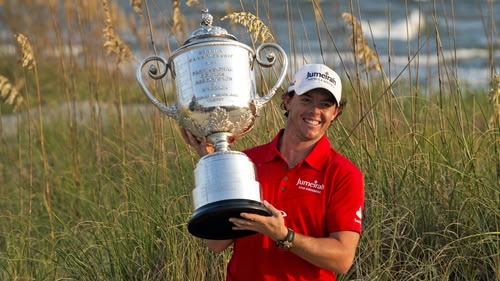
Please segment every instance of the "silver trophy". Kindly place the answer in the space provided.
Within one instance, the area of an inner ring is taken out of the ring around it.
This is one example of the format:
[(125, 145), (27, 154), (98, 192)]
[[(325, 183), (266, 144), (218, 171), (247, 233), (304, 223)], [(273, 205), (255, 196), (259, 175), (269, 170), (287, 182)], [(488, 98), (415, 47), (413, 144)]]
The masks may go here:
[[(239, 217), (240, 212), (246, 212), (264, 215), (271, 215), (261, 204), (260, 184), (256, 179), (254, 164), (244, 153), (230, 150), (230, 144), (248, 133), (252, 128), (260, 110), (273, 96), (285, 78), (289, 60), (282, 48), (272, 43), (264, 43), (255, 50), (240, 42), (223, 28), (212, 25), (212, 17), (207, 10), (202, 10), (201, 26), (185, 41), (181, 47), (173, 52), (168, 60), (158, 56), (152, 56), (145, 59), (137, 70), (137, 78), (144, 93), (161, 112), (176, 119), (179, 126), (188, 130), (197, 138), (206, 137), (208, 142), (215, 147), (215, 152), (201, 158), (194, 171), (195, 187), (192, 192), (194, 209), (188, 223), (188, 229), (191, 234), (200, 238), (220, 240), (246, 236), (255, 233), (250, 231), (234, 231), (228, 219), (232, 217)], [(143, 80), (143, 69), (149, 65), (148, 76), (156, 80), (164, 78), (169, 70), (174, 81), (177, 95), (177, 104), (169, 107), (158, 100), (148, 89)], [(257, 95), (254, 71), (256, 64), (268, 68), (273, 66), (277, 60), (274, 50), (280, 54), (282, 70), (275, 85), (263, 96)]]

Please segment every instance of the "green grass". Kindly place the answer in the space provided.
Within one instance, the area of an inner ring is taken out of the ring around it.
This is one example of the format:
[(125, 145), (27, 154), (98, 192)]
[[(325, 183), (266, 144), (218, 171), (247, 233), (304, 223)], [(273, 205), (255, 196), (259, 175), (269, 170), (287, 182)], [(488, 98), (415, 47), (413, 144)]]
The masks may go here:
[[(184, 144), (174, 121), (159, 114), (140, 91), (130, 69), (135, 70), (135, 63), (116, 66), (102, 49), (102, 18), (81, 8), (74, 11), (82, 20), (68, 25), (58, 22), (53, 25), (74, 33), (77, 39), (85, 38), (83, 56), (67, 55), (56, 58), (44, 56), (42, 51), (51, 32), (29, 21), (22, 33), (31, 34), (37, 60), (37, 74), (18, 65), (19, 58), (0, 53), (0, 73), (12, 82), (25, 81), (19, 92), (25, 99), (19, 113), (14, 113), (12, 107), (2, 102), (0, 120), (12, 120), (15, 127), (2, 129), (0, 138), (0, 280), (222, 280), (230, 253), (215, 254), (207, 250), (203, 241), (188, 234), (186, 225), (192, 210), (193, 170), (198, 159), (195, 151)], [(500, 162), (500, 125), (490, 121), (495, 109), (486, 92), (449, 82), (425, 95), (420, 92), (429, 85), (418, 85), (413, 81), (397, 80), (390, 88), (380, 74), (348, 69), (351, 78), (344, 80), (344, 95), (348, 100), (347, 108), (338, 121), (327, 131), (333, 146), (359, 166), (365, 175), (366, 191), (366, 210), (364, 228), (354, 266), (341, 280), (495, 280), (500, 278), (500, 212), (499, 208)], [(284, 124), (279, 93), (265, 106), (252, 132), (234, 144), (233, 148), (239, 150), (270, 140)], [(14, 11), (35, 9), (26, 2), (9, 8)], [(4, 16), (0, 19), (13, 31), (16, 19)], [(50, 15), (53, 11), (43, 5), (37, 8)], [(266, 77), (261, 81), (272, 81), (273, 77)], [(259, 89), (266, 85), (258, 82)], [(38, 107), (44, 108), (39, 116)]]

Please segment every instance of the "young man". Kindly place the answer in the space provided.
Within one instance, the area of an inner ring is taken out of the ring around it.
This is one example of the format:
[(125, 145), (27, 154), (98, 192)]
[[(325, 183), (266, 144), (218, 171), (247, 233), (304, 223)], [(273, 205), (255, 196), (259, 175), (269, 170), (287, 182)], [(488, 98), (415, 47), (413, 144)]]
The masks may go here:
[[(286, 111), (287, 121), (286, 125), (270, 143), (251, 148), (244, 151), (256, 166), (257, 178), (261, 185), (264, 206), (271, 212), (272, 216), (261, 216), (256, 214), (242, 213), (240, 218), (230, 218), (235, 230), (252, 230), (258, 234), (232, 240), (207, 240), (207, 246), (218, 253), (233, 245), (233, 253), (227, 269), (227, 280), (235, 281), (246, 280), (336, 280), (336, 274), (346, 273), (353, 262), (361, 231), (361, 222), (364, 200), (364, 189), (363, 176), (359, 169), (347, 159), (331, 148), (325, 132), (341, 112), (345, 103), (341, 102), (341, 82), (339, 77), (333, 70), (322, 64), (304, 65), (294, 76), (286, 94), (283, 95), (283, 106)], [(201, 156), (211, 152), (204, 139), (199, 143), (189, 132), (183, 131), (186, 142), (197, 148)]]

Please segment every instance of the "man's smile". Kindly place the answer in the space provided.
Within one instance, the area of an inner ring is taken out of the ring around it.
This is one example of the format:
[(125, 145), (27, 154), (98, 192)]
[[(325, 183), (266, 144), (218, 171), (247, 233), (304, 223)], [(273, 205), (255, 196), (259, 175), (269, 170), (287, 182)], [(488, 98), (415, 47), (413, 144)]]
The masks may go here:
[(313, 119), (309, 119), (305, 118), (303, 119), (307, 124), (315, 126), (321, 124), (321, 122)]

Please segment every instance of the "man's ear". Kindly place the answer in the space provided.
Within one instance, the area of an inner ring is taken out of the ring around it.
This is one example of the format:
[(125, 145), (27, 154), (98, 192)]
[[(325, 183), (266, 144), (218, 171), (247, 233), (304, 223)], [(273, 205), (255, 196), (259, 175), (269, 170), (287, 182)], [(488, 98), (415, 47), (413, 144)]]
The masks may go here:
[(342, 113), (342, 110), (341, 109), (337, 109), (337, 114), (333, 117), (332, 122), (336, 120)]
[(288, 105), (290, 101), (290, 97), (288, 95), (284, 95), (283, 98), (283, 102), (284, 108), (287, 112), (288, 110)]

